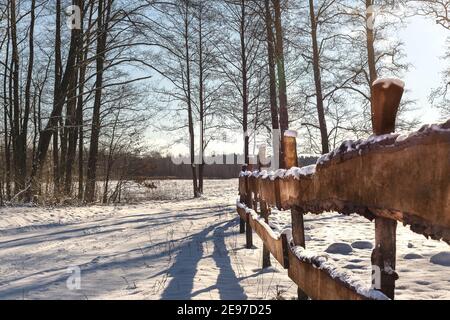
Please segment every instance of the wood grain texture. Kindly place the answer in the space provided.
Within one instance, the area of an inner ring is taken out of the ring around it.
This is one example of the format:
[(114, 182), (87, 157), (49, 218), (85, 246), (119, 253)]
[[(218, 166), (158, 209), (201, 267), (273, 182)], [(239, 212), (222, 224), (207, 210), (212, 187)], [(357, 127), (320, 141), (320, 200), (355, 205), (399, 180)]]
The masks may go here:
[(290, 250), (288, 251), (289, 263), (288, 276), (313, 300), (368, 300), (368, 298), (357, 293), (356, 290), (338, 279), (334, 279), (325, 271), (315, 268), (312, 264), (302, 261)]
[(249, 221), (252, 228), (261, 239), (266, 247), (272, 255), (285, 269), (288, 265), (284, 258), (283, 246), (283, 242), (281, 237), (276, 238), (271, 235), (267, 230), (259, 221), (254, 219), (250, 215)]
[[(272, 180), (259, 178), (260, 182), (256, 187), (261, 199), (273, 207), (278, 206), (288, 210), (295, 205), (299, 207), (301, 213), (314, 213), (319, 214), (325, 211), (335, 211), (345, 214), (357, 213), (371, 220), (376, 216), (399, 221), (411, 226), (413, 231), (435, 239), (442, 239), (450, 243), (450, 131), (423, 130), (407, 139), (396, 142), (394, 138), (363, 146), (358, 150), (334, 154), (330, 161), (318, 165), (314, 175), (296, 179), (292, 177)], [(281, 206), (276, 199), (276, 181), (279, 181)]]
[(288, 262), (285, 256), (288, 257), (285, 251), (287, 248), (285, 244), (283, 247), (283, 242), (282, 237), (274, 237), (266, 228), (260, 221), (253, 219), (251, 215), (245, 209), (238, 206), (237, 211), (242, 219), (244, 217), (251, 227), (261, 239), (266, 247), (277, 261), (284, 267), (287, 268)]

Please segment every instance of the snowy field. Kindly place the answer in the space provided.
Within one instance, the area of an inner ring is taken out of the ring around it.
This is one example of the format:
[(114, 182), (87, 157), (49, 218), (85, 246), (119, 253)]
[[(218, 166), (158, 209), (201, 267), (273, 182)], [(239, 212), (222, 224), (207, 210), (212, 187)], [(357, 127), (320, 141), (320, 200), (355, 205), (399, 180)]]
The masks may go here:
[[(191, 192), (191, 181), (157, 181), (158, 189), (153, 191), (133, 187), (128, 190), (129, 200), (158, 199), (124, 206), (108, 206), (49, 208), (0, 208), (0, 299), (273, 299), (281, 295), (285, 298), (295, 297), (296, 289), (282, 268), (273, 260), (274, 267), (264, 271), (260, 270), (262, 242), (255, 236), (255, 249), (245, 250), (245, 235), (240, 235), (236, 210), (237, 180), (220, 181), (205, 181), (208, 195), (198, 200), (189, 199)], [(75, 283), (70, 271), (80, 267), (81, 275), (81, 291), (68, 289), (67, 280), (71, 289)]]
[[(0, 299), (273, 299), (278, 298), (291, 299), (296, 296), (296, 287), (289, 279), (285, 270), (272, 258), (273, 267), (261, 271), (261, 240), (254, 234), (255, 249), (245, 250), (245, 235), (240, 235), (237, 215), (235, 209), (238, 180), (206, 181), (206, 196), (198, 200), (191, 199), (191, 181), (156, 181), (158, 189), (152, 191), (131, 185), (123, 197), (132, 204), (120, 206), (66, 207), (52, 208), (0, 208)], [(397, 268), (400, 278), (397, 282), (397, 299), (450, 299), (450, 258), (441, 252), (450, 252), (448, 244), (426, 239), (399, 225), (397, 237)], [(333, 212), (318, 216), (306, 216), (307, 248), (319, 252), (324, 252), (340, 266), (370, 285), (370, 257), (374, 231), (374, 224), (358, 216), (344, 217)], [(290, 214), (286, 212), (275, 212), (271, 218), (272, 226), (278, 230), (289, 226)], [(73, 288), (73, 270), (80, 270), (81, 289)]]

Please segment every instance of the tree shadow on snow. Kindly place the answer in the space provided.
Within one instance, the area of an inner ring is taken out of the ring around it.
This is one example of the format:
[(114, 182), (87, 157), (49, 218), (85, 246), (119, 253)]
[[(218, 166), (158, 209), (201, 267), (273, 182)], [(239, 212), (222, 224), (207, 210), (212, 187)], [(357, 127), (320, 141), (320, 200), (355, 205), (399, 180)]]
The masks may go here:
[[(207, 292), (215, 288), (219, 291), (220, 299), (225, 300), (241, 300), (248, 299), (232, 267), (225, 241), (225, 230), (237, 224), (237, 219), (225, 224), (222, 222), (208, 227), (199, 233), (193, 236), (191, 240), (181, 247), (174, 263), (167, 272), (172, 279), (161, 295), (161, 299), (167, 299), (178, 300), (191, 299), (203, 292)], [(194, 278), (197, 273), (197, 269), (199, 261), (205, 258), (204, 253), (205, 249), (203, 245), (208, 239), (208, 234), (213, 231), (213, 241), (214, 249), (212, 256), (216, 265), (219, 269), (219, 273), (215, 286), (210, 287), (193, 292), (194, 282)]]

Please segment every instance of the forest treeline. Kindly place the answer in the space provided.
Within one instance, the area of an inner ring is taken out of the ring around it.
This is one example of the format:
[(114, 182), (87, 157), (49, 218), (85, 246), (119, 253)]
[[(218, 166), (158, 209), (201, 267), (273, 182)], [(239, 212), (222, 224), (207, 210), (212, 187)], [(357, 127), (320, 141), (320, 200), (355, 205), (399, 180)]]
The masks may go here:
[[(410, 15), (421, 15), (449, 30), (450, 0), (106, 0), (0, 0), (0, 197), (1, 203), (61, 201), (68, 198), (90, 203), (100, 200), (106, 202), (122, 180), (137, 176), (171, 176), (169, 156), (158, 159), (145, 157), (152, 138), (147, 136), (148, 129), (167, 133), (169, 142), (187, 144), (192, 164), (197, 156), (207, 154), (212, 143), (224, 140), (227, 135), (244, 135), (243, 152), (247, 164), (252, 150), (258, 144), (271, 141), (273, 130), (300, 129), (301, 152), (327, 153), (346, 138), (360, 138), (370, 134), (371, 85), (378, 77), (391, 76), (402, 77), (409, 67), (401, 42), (394, 35)], [(236, 167), (210, 168), (201, 163), (173, 171), (175, 175), (191, 178), (194, 197), (202, 195), (204, 176), (228, 177)], [(442, 117), (448, 117), (448, 71), (443, 63), (443, 85), (430, 93), (430, 101), (442, 109)], [(419, 122), (410, 111), (414, 108), (412, 101), (405, 100), (402, 105), (398, 127), (403, 130), (415, 127)], [(105, 186), (102, 196), (97, 191), (99, 182)]]

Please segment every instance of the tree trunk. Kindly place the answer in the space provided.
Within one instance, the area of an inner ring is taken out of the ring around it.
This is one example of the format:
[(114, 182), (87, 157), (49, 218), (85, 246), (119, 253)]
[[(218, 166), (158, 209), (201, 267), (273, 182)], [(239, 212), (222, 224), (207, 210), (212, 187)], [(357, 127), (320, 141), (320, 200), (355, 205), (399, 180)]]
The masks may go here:
[(28, 125), (30, 116), (31, 104), (31, 86), (33, 73), (34, 63), (34, 40), (35, 18), (36, 0), (31, 0), (30, 18), (29, 41), (29, 57), (27, 75), (26, 83), (25, 88), (25, 104), (23, 112), (23, 117), (20, 131), (17, 143), (18, 153), (20, 155), (18, 159), (18, 164), (20, 177), (19, 182), (19, 187), (24, 190), (27, 173), (27, 147)]
[(244, 147), (244, 155), (245, 163), (249, 165), (249, 143), (248, 120), (249, 101), (248, 88), (248, 59), (246, 50), (245, 33), (245, 28), (247, 20), (246, 17), (247, 17), (245, 0), (241, 0), (241, 18), (240, 29), (241, 55), (242, 89), (243, 111), (243, 121)]
[[(73, 74), (69, 88), (69, 92), (67, 102), (67, 107), (66, 126), (68, 133), (67, 162), (61, 164), (65, 165), (65, 173), (64, 192), (68, 197), (72, 192), (73, 169), (76, 157), (77, 142), (82, 123), (82, 117), (84, 81), (85, 81), (85, 70), (86, 68), (84, 64), (86, 49), (77, 51), (76, 68)], [(80, 37), (83, 37), (84, 32), (82, 23), (80, 26)], [(77, 90), (78, 82), (80, 89), (79, 96), (77, 99)], [(84, 0), (80, 0), (80, 4), (84, 7)], [(80, 18), (83, 20), (84, 16)]]
[[(90, 203), (95, 200), (95, 187), (97, 175), (97, 170), (98, 152), (100, 132), (100, 113), (102, 98), (103, 75), (108, 29), (108, 23), (110, 16), (111, 4), (111, 0), (108, 1), (107, 6), (104, 5), (107, 3), (101, 0), (98, 6), (98, 12), (102, 13), (102, 18), (98, 18), (98, 26), (96, 60), (96, 88), (94, 102), (92, 126), (91, 127), (91, 135), (88, 162), (85, 193), (85, 202)], [(106, 15), (104, 12), (106, 9)]]
[[(373, 27), (367, 23), (366, 24), (367, 43), (367, 47), (369, 74), (369, 79), (370, 83), (369, 84), (371, 92), (372, 97), (372, 85), (378, 78), (376, 66), (375, 50), (374, 45), (374, 40), (375, 42)], [(366, 16), (367, 22), (371, 19), (373, 19), (373, 13), (369, 9), (373, 4), (373, 0), (366, 0)], [(371, 100), (371, 104), (373, 103)]]
[(203, 46), (203, 30), (202, 17), (203, 3), (201, 3), (199, 10), (199, 98), (200, 110), (199, 114), (200, 122), (200, 131), (199, 154), (199, 178), (198, 192), (203, 195), (204, 166), (204, 147), (205, 143), (204, 138), (204, 125), (205, 121), (204, 108), (204, 81)]
[(278, 74), (279, 92), (280, 114), (280, 127), (283, 132), (288, 129), (288, 122), (287, 99), (287, 88), (285, 72), (284, 53), (284, 39), (282, 23), (281, 11), (280, 0), (272, 0), (274, 5), (275, 17), (274, 22), (276, 33), (276, 41), (275, 52), (276, 62)]
[[(7, 44), (5, 52), (4, 74), (3, 77), (3, 103), (4, 127), (5, 135), (4, 133), (5, 156), (5, 187), (6, 199), (9, 200), (11, 199), (11, 164), (10, 141), (9, 126), (10, 114), (8, 110), (10, 107), (10, 102), (8, 98), (8, 90), (9, 92), (8, 83), (8, 68), (10, 52), (10, 34), (11, 33), (7, 32)], [(9, 12), (9, 4), (8, 2), (6, 10)], [(8, 30), (10, 30), (9, 25), (9, 18), (8, 21)]]
[(196, 168), (195, 163), (195, 138), (194, 133), (193, 112), (192, 107), (191, 84), (190, 64), (189, 35), (189, 8), (190, 4), (189, 0), (185, 0), (185, 12), (184, 23), (185, 31), (184, 29), (185, 51), (186, 74), (187, 94), (188, 120), (190, 143), (190, 153), (192, 173), (193, 187), (194, 196), (195, 198), (199, 197), (198, 191), (197, 176)]
[(70, 83), (68, 90), (68, 94), (66, 104), (66, 116), (65, 121), (62, 116), (60, 119), (60, 128), (59, 132), (60, 136), (60, 154), (59, 173), (61, 193), (64, 191), (63, 185), (64, 186), (66, 166), (67, 164), (68, 142), (69, 130), (68, 125), (68, 121), (67, 117), (69, 116), (67, 108), (69, 108), (68, 102), (69, 104), (71, 85)]
[[(33, 162), (30, 178), (31, 188), (28, 189), (27, 200), (31, 200), (31, 197), (39, 187), (40, 178), (51, 140), (54, 130), (58, 124), (58, 120), (61, 116), (65, 97), (69, 85), (69, 81), (73, 71), (74, 71), (78, 48), (80, 44), (79, 30), (73, 29), (71, 32), (71, 38), (69, 51), (66, 64), (66, 69), (58, 90), (56, 91), (55, 100), (53, 104), (53, 108), (46, 126), (40, 133), (39, 141), (37, 149), (36, 157)], [(82, 0), (74, 0), (74, 4), (78, 5), (81, 9), (80, 2)]]
[(17, 37), (16, 16), (16, 0), (10, 0), (10, 26), (11, 34), (12, 56), (12, 102), (13, 112), (12, 117), (13, 121), (11, 129), (12, 135), (14, 167), (14, 193), (17, 194), (24, 189), (25, 179), (22, 170), (22, 164), (25, 156), (21, 149), (21, 139), (20, 135), (21, 129), (20, 88), (20, 81), (19, 77), (20, 67), (20, 62)]
[(108, 195), (109, 185), (111, 174), (113, 163), (113, 158), (115, 150), (115, 145), (116, 131), (119, 120), (120, 113), (120, 109), (116, 116), (112, 131), (111, 138), (109, 146), (107, 161), (106, 168), (106, 173), (105, 177), (104, 190), (103, 194), (102, 203), (105, 204), (108, 202)]
[[(79, 58), (81, 62), (79, 68), (80, 68), (79, 75), (79, 86), (77, 106), (76, 115), (77, 120), (78, 136), (78, 199), (82, 202), (84, 195), (84, 128), (83, 126), (84, 122), (83, 116), (84, 94), (84, 85), (86, 73), (86, 63), (88, 56), (90, 38), (88, 32), (86, 36), (85, 43), (86, 47), (84, 51), (80, 50), (78, 54)], [(94, 3), (91, 1), (90, 6), (88, 24), (90, 26), (92, 22), (93, 17)]]
[(323, 98), (322, 85), (321, 73), (320, 60), (320, 55), (317, 38), (317, 22), (315, 13), (314, 2), (313, 0), (309, 0), (310, 13), (311, 29), (311, 37), (313, 49), (313, 61), (314, 77), (316, 94), (316, 98), (318, 117), (321, 136), (322, 150), (322, 154), (326, 154), (329, 153), (329, 145), (327, 125), (325, 117)]
[(55, 197), (58, 198), (60, 189), (59, 187), (60, 183), (59, 157), (59, 139), (58, 126), (55, 126), (57, 127), (53, 129), (53, 145), (52, 149), (53, 163), (53, 192)]
[[(65, 165), (65, 174), (64, 191), (65, 195), (69, 196), (71, 192), (72, 188), (72, 174), (73, 166), (75, 161), (77, 144), (77, 117), (76, 113), (77, 105), (77, 84), (78, 72), (75, 71), (72, 79), (69, 91), (67, 102), (66, 128), (68, 137), (67, 154), (66, 159), (66, 163), (62, 162), (61, 165)], [(78, 58), (78, 62), (81, 63), (81, 62)]]
[[(269, 74), (270, 105), (272, 128), (272, 133), (274, 136), (275, 130), (279, 130), (280, 127), (279, 122), (279, 118), (277, 96), (276, 74), (275, 67), (275, 54), (274, 43), (273, 24), (271, 11), (270, 6), (270, 0), (265, 0), (265, 21), (267, 37), (268, 62)], [(279, 155), (278, 161), (282, 160), (280, 158), (279, 152), (281, 148), (277, 150), (273, 149), (274, 156)], [(271, 164), (274, 166), (274, 163)]]
[[(275, 16), (274, 23), (276, 32), (275, 51), (276, 63), (277, 67), (278, 75), (280, 114), (280, 119), (281, 139), (283, 142), (284, 136), (284, 132), (288, 129), (289, 123), (288, 113), (287, 106), (287, 88), (285, 72), (284, 53), (284, 43), (280, 0), (272, 0), (274, 6)], [(281, 166), (284, 167), (284, 158), (283, 143), (281, 143), (280, 162)]]
[[(55, 59), (54, 74), (55, 78), (54, 87), (54, 104), (63, 102), (58, 102), (58, 97), (61, 83), (62, 71), (61, 43), (61, 0), (56, 0), (56, 18), (55, 41)], [(60, 119), (61, 115), (58, 115), (55, 120), (55, 124), (56, 124), (53, 128), (53, 173), (54, 193), (55, 197), (59, 197), (60, 189), (60, 173), (59, 150), (59, 127)]]

